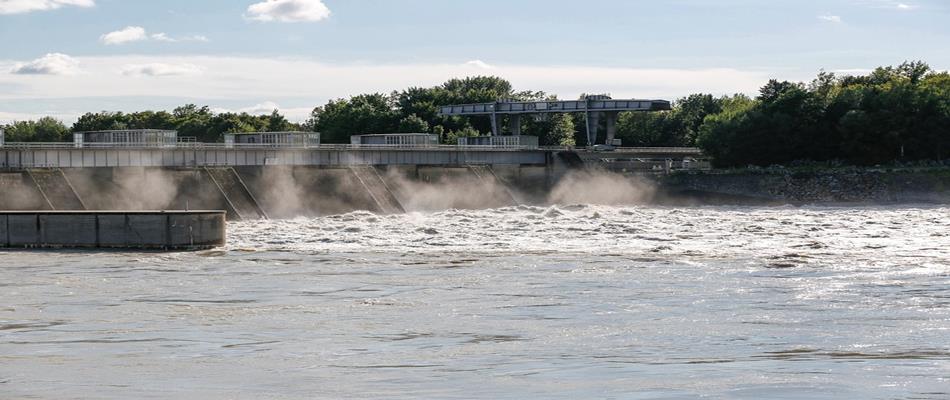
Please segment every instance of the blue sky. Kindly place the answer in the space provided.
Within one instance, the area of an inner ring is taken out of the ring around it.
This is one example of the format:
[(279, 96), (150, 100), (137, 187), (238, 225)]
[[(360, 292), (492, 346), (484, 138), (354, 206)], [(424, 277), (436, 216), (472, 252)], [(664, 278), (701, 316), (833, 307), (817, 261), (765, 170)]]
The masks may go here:
[(510, 79), (518, 89), (541, 90), (572, 98), (583, 92), (608, 92), (617, 97), (676, 98), (693, 92), (752, 93), (769, 77), (806, 81), (819, 70), (857, 72), (919, 58), (942, 70), (950, 65), (950, 3), (936, 0), (831, 0), (819, 1), (685, 0), (649, 1), (627, 0), (481, 0), (477, 1), (411, 0), (0, 0), (0, 122), (49, 114), (69, 122), (83, 111), (163, 109), (194, 101), (223, 110), (265, 111), (276, 106), (293, 119), (302, 120), (312, 107), (331, 99), (369, 91), (387, 92), (413, 85), (434, 85), (454, 76), (493, 74)]

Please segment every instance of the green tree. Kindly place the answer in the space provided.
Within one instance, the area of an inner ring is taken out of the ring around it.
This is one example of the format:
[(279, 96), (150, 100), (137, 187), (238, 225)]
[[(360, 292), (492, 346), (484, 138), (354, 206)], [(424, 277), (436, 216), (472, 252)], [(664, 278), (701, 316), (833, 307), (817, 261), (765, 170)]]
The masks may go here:
[(141, 111), (143, 112), (129, 113), (126, 118), (126, 125), (128, 129), (176, 129), (176, 122), (174, 116), (170, 113), (166, 111)]
[(706, 118), (700, 128), (699, 145), (722, 166), (754, 164), (758, 165), (783, 164), (799, 160), (841, 160), (852, 164), (865, 165), (931, 159), (941, 160), (949, 156), (946, 144), (950, 135), (950, 77), (945, 73), (936, 73), (927, 64), (918, 61), (904, 63), (896, 67), (880, 67), (866, 75), (838, 77), (822, 71), (810, 85), (772, 80), (766, 84), (753, 104), (737, 108), (725, 105), (723, 112)]
[(575, 126), (571, 117), (567, 114), (556, 114), (551, 117), (550, 126), (546, 135), (540, 136), (539, 140), (542, 145), (575, 146), (576, 144), (574, 136), (575, 130)]
[(75, 132), (80, 132), (106, 130), (114, 130), (129, 129), (128, 122), (128, 118), (123, 112), (111, 112), (104, 111), (96, 113), (87, 113), (83, 115), (73, 124), (72, 129)]
[(458, 138), (463, 137), (472, 137), (479, 136), (480, 132), (471, 127), (467, 127), (457, 131), (449, 131), (445, 136), (443, 143), (444, 144), (454, 145), (458, 143)]
[(398, 128), (398, 132), (403, 133), (427, 133), (429, 130), (429, 124), (425, 120), (414, 114), (412, 114), (400, 120)]
[(289, 130), (292, 126), (285, 117), (281, 115), (277, 109), (274, 109), (267, 119), (267, 131), (277, 132)]
[(620, 114), (617, 129), (617, 137), (621, 139), (625, 146), (647, 147), (652, 146), (695, 146), (697, 137), (701, 126), (706, 116), (716, 114), (722, 111), (722, 104), (729, 100), (728, 96), (717, 98), (710, 94), (693, 94), (673, 102), (672, 110), (664, 112), (625, 112)]
[(377, 93), (354, 96), (349, 99), (330, 100), (325, 106), (316, 108), (312, 113), (313, 125), (316, 131), (321, 132), (323, 143), (348, 143), (351, 135), (394, 132), (398, 128), (399, 114), (395, 111), (392, 97)]
[(60, 121), (50, 117), (43, 117), (34, 121), (17, 121), (5, 127), (5, 142), (61, 142), (71, 140), (69, 129)]
[(200, 107), (193, 104), (187, 104), (174, 109), (172, 113), (175, 124), (179, 136), (186, 137), (195, 137), (197, 141), (206, 142), (217, 142), (222, 141), (209, 128), (210, 121), (214, 114), (207, 105)]
[(715, 163), (720, 166), (741, 165), (743, 161), (742, 154), (736, 148), (739, 143), (738, 137), (740, 132), (749, 124), (750, 114), (756, 105), (756, 102), (744, 96), (738, 97), (723, 104), (723, 110), (718, 114), (707, 116), (701, 126), (697, 140), (697, 145), (703, 149), (707, 154), (713, 157)]

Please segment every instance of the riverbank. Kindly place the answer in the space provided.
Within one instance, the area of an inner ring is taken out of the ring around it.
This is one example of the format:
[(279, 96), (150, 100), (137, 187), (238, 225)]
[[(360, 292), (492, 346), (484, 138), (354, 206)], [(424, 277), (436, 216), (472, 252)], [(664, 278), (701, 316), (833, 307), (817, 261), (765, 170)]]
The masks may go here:
[(658, 184), (666, 193), (685, 193), (691, 196), (727, 196), (769, 203), (811, 204), (844, 203), (930, 203), (941, 204), (950, 203), (950, 166), (903, 168), (788, 168), (744, 169), (697, 171), (681, 171), (658, 179)]

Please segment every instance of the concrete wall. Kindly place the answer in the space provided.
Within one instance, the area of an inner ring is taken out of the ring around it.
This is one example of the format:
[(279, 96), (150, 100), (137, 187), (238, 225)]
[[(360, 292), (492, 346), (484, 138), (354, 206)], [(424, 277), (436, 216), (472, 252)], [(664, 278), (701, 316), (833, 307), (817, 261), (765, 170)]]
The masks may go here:
[(473, 149), (440, 148), (430, 149), (228, 149), (222, 148), (170, 149), (148, 148), (50, 148), (0, 148), (0, 168), (80, 168), (103, 167), (174, 167), (291, 165), (300, 166), (393, 165), (448, 165), (487, 164), (545, 164), (546, 152), (537, 150)]
[(372, 210), (376, 207), (371, 197), (356, 180), (354, 173), (347, 168), (325, 168), (309, 166), (270, 166), (266, 167), (240, 167), (234, 168), (271, 218), (287, 218), (299, 216), (314, 216), (338, 214), (359, 210)]
[(182, 250), (202, 249), (223, 246), (226, 241), (225, 214), (220, 211), (164, 212), (49, 212), (0, 212), (0, 247), (15, 248), (114, 248)]
[(0, 172), (0, 210), (46, 210), (50, 209), (50, 205), (44, 199), (42, 194), (27, 173), (22, 171), (14, 171)]
[[(63, 172), (84, 202), (89, 210), (226, 210), (226, 202), (205, 173), (197, 168), (169, 168), (119, 167), (117, 168), (64, 168)], [(29, 208), (5, 208), (22, 210)]]
[[(488, 168), (484, 165), (451, 167), (437, 166), (395, 165), (375, 167), (382, 181), (402, 207), (410, 211), (423, 211), (453, 208), (480, 208), (509, 206), (519, 202), (542, 203), (552, 183), (557, 180), (553, 167), (508, 164), (490, 166), (497, 180), (481, 178), (472, 170)], [(63, 173), (90, 210), (226, 210), (229, 204), (201, 168), (108, 167), (104, 168), (62, 168)], [(349, 167), (291, 166), (247, 166), (233, 168), (270, 218), (330, 215), (360, 210), (375, 211), (379, 206)], [(0, 210), (31, 210), (46, 209), (42, 196), (23, 172), (11, 171), (0, 174)]]

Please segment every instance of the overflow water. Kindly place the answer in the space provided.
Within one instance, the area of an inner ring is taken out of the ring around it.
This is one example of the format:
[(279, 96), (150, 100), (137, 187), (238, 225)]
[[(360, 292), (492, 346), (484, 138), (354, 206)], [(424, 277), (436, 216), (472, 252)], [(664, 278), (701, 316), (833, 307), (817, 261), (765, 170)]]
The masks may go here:
[(380, 216), (361, 212), (317, 218), (230, 223), (228, 248), (197, 253), (0, 252), (0, 398), (284, 398), (626, 398), (947, 399), (950, 391), (950, 208), (927, 206), (858, 207), (693, 207), (685, 208), (576, 205), (425, 212)]

